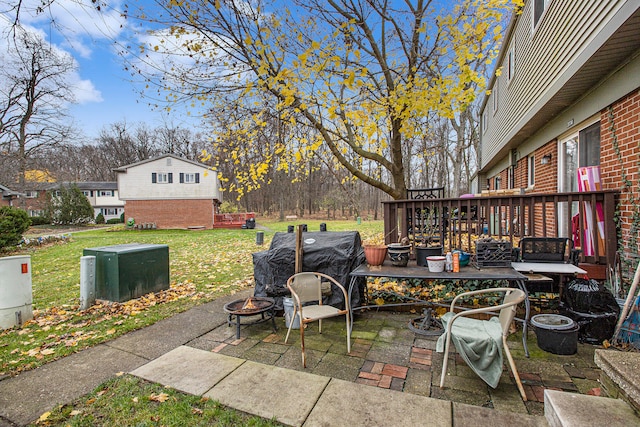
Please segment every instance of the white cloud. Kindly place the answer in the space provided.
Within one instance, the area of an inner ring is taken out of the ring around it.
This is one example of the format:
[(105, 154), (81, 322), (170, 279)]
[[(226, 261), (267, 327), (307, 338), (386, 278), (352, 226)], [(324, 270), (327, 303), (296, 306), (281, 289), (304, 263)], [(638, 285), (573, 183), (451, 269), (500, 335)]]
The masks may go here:
[[(93, 45), (96, 41), (115, 40), (125, 29), (127, 22), (121, 13), (122, 7), (122, 2), (118, 0), (113, 1), (105, 0), (96, 3), (80, 0), (57, 0), (44, 12), (38, 12), (42, 0), (23, 0), (22, 11), (20, 18), (21, 23), (35, 27), (45, 28), (49, 31), (55, 31), (64, 42), (59, 43), (73, 50), (83, 57), (89, 57), (93, 49)], [(96, 8), (100, 4), (100, 11)]]
[[(67, 87), (71, 89), (77, 104), (84, 104), (92, 102), (102, 102), (103, 98), (101, 93), (90, 80), (82, 79), (80, 75), (77, 71), (78, 64), (71, 54), (66, 50), (54, 45), (49, 47), (59, 55), (67, 58), (74, 63), (76, 70), (71, 71), (64, 76)], [(11, 41), (11, 22), (5, 19), (0, 19), (0, 51), (5, 52), (11, 56), (11, 51), (15, 49), (15, 45)], [(40, 29), (27, 25), (23, 24), (21, 28), (25, 31), (32, 34), (41, 39), (48, 44), (46, 33)]]
[(102, 93), (98, 90), (95, 87), (91, 81), (84, 79), (80, 79), (80, 76), (76, 75), (72, 84), (73, 90), (72, 88), (77, 104), (85, 104), (93, 102), (102, 102), (103, 100)]

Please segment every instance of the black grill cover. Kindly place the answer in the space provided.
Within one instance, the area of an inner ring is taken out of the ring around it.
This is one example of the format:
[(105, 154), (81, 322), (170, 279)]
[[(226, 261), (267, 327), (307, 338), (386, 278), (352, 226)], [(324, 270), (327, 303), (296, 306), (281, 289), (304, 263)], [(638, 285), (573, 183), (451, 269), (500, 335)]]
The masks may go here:
[[(349, 273), (365, 261), (364, 253), (359, 232), (303, 232), (303, 271), (324, 273), (334, 278), (348, 290), (350, 278)], [(294, 274), (295, 264), (295, 247), (296, 233), (278, 233), (274, 235), (269, 250), (255, 253), (253, 255), (255, 287), (254, 296), (275, 296), (276, 304), (276, 309), (282, 309), (282, 300), (281, 295), (286, 294), (286, 281)], [(325, 297), (324, 303), (339, 307), (344, 305), (344, 298), (339, 289), (333, 289), (330, 296)], [(359, 306), (364, 283), (361, 279), (351, 295), (351, 306)]]

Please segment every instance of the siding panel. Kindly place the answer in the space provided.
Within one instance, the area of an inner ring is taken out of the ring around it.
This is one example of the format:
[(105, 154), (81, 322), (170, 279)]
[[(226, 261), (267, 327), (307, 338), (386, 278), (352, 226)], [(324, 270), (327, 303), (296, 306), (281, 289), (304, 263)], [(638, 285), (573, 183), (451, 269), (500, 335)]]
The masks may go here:
[[(581, 53), (592, 44), (594, 40), (613, 16), (629, 0), (552, 0), (537, 28), (532, 34), (532, 1), (528, 1), (517, 23), (512, 37), (515, 37), (515, 73), (509, 85), (505, 73), (499, 77), (498, 109), (495, 114), (489, 114), (487, 130), (483, 137), (481, 158), (484, 162), (494, 157), (531, 117), (540, 110), (561, 84), (571, 76), (567, 71), (577, 67)], [(493, 99), (488, 101), (485, 108), (491, 111)]]

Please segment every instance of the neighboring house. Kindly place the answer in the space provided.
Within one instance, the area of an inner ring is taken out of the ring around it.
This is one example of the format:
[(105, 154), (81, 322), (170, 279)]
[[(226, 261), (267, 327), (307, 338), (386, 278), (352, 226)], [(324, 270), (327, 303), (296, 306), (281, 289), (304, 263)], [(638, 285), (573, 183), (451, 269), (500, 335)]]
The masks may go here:
[(78, 182), (74, 184), (78, 187), (88, 199), (94, 209), (94, 219), (101, 212), (106, 221), (120, 217), (124, 211), (124, 201), (119, 198), (117, 186), (117, 182)]
[(145, 223), (154, 224), (159, 228), (213, 228), (214, 214), (222, 199), (217, 172), (212, 170), (209, 166), (173, 155), (169, 154), (142, 161), (115, 169), (120, 199), (125, 202), (125, 222), (132, 218), (138, 224)]
[(14, 201), (14, 205), (26, 211), (30, 217), (37, 217), (43, 215), (47, 202), (47, 192), (59, 185), (55, 183), (45, 182), (26, 182), (19, 200)]
[(14, 200), (21, 196), (24, 196), (24, 194), (13, 190), (0, 184), (0, 206), (14, 206)]
[(101, 212), (105, 219), (119, 218), (124, 211), (124, 202), (119, 199), (116, 182), (78, 182), (72, 183), (66, 182), (62, 183), (50, 182), (28, 182), (24, 185), (25, 189), (22, 193), (18, 193), (21, 200), (14, 200), (13, 205), (26, 210), (30, 217), (43, 216), (47, 203), (47, 192), (51, 191), (55, 191), (62, 185), (76, 185), (88, 199), (94, 210), (94, 218)]
[(603, 190), (620, 190), (620, 215), (619, 222), (624, 258), (637, 259), (640, 196), (640, 0), (527, 0), (520, 14), (514, 15), (507, 30), (497, 65), (501, 70), (489, 83), (490, 94), (485, 97), (481, 110), (480, 168), (474, 183), (474, 191), (522, 188), (527, 192), (546, 193), (578, 191), (577, 167), (599, 166)]

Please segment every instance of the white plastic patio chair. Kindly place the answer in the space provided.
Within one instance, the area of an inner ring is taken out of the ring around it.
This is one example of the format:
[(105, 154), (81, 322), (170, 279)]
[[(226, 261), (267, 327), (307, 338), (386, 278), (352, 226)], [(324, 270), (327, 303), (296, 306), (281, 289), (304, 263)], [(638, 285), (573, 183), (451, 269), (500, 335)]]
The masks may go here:
[[(294, 300), (294, 310), (285, 339), (285, 343), (287, 343), (294, 321), (295, 315), (299, 316), (300, 322), (300, 332), (302, 352), (302, 363), (306, 369), (306, 360), (304, 336), (305, 325), (315, 321), (319, 321), (319, 333), (322, 333), (322, 319), (344, 315), (346, 319), (347, 347), (347, 352), (350, 353), (350, 305), (346, 290), (341, 284), (331, 277), (325, 274), (317, 272), (304, 272), (295, 274), (288, 279), (287, 286)], [(341, 290), (344, 297), (345, 309), (339, 309), (330, 305), (323, 305), (321, 283), (324, 278)], [(310, 302), (316, 302), (313, 304), (306, 304)]]
[[(467, 292), (457, 295), (451, 303), (450, 311), (441, 318), (445, 326), (445, 333), (439, 340), (438, 346), (441, 346), (441, 340), (445, 340), (443, 364), (440, 385), (443, 389), (447, 370), (448, 356), (452, 336), (466, 335), (467, 340), (487, 340), (490, 346), (497, 346), (501, 357), (502, 348), (506, 355), (518, 388), (523, 400), (527, 400), (517, 369), (507, 344), (510, 326), (515, 316), (517, 305), (524, 301), (525, 297), (524, 291), (512, 288), (491, 288)], [(458, 313), (454, 312), (455, 304), (460, 298), (496, 292), (505, 293), (502, 303), (498, 305), (462, 311)], [(498, 321), (492, 320), (481, 320), (468, 317), (479, 313), (496, 312), (499, 310)], [(456, 346), (457, 350), (473, 370), (487, 383), (485, 378), (477, 372), (476, 367), (472, 366), (464, 353)], [(488, 361), (480, 360), (480, 365), (484, 365)], [(495, 388), (497, 384), (498, 377), (494, 385), (488, 384)], [(500, 363), (500, 371), (502, 371), (502, 363)], [(475, 354), (481, 358), (484, 356)], [(500, 356), (498, 360), (503, 361)], [(471, 329), (475, 332), (470, 333)]]

